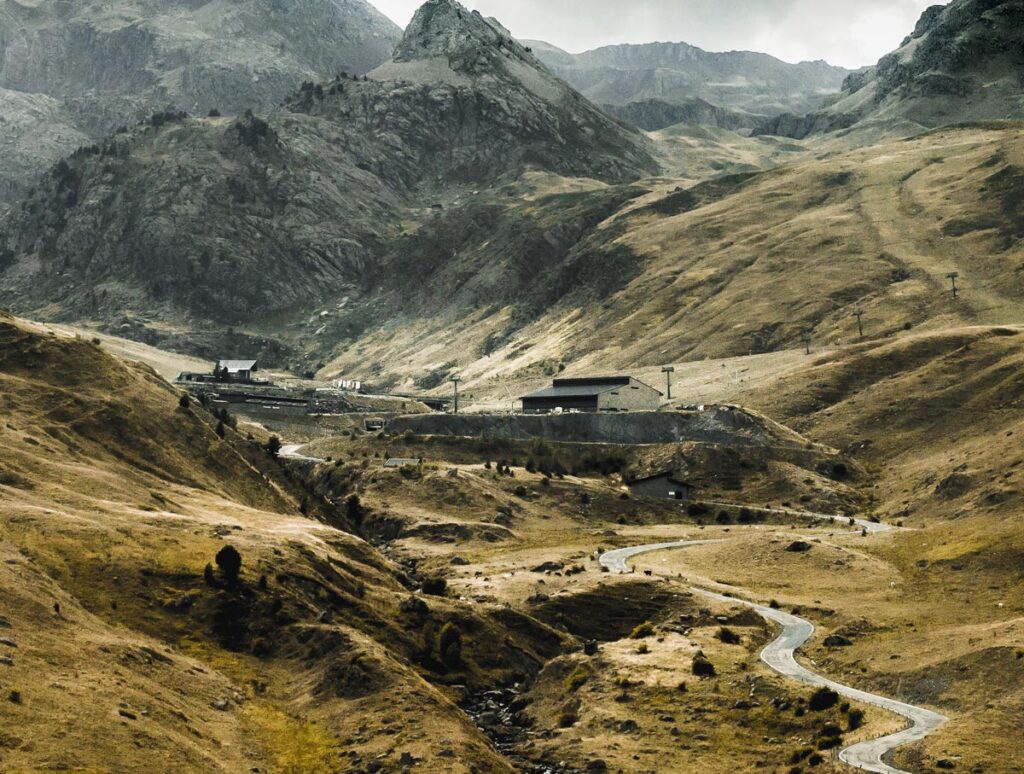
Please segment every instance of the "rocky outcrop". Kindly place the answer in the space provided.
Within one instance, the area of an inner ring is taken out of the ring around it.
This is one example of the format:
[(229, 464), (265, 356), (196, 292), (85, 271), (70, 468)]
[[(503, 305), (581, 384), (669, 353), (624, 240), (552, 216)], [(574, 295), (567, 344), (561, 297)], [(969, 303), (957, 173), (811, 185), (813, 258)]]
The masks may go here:
[(802, 113), (820, 107), (825, 98), (838, 92), (843, 81), (850, 71), (821, 61), (789, 64), (768, 55), (752, 52), (708, 52), (685, 43), (662, 43), (610, 46), (574, 55), (540, 42), (528, 42), (532, 49), (552, 70), (590, 98), (602, 104), (625, 105), (632, 102), (655, 99), (679, 103), (698, 98), (730, 109), (761, 115), (773, 115), (784, 112)]
[[(0, 80), (2, 112), (9, 120), (26, 127), (36, 119), (43, 96), (56, 100), (54, 125), (69, 121), (71, 129), (94, 143), (115, 129), (165, 110), (183, 110), (198, 116), (216, 110), (226, 115), (271, 109), (303, 80), (323, 80), (341, 72), (364, 73), (388, 59), (401, 31), (363, 0), (247, 0), (227, 4), (216, 0), (125, 0), (70, 3), (46, 0), (26, 4), (11, 0), (0, 5)], [(40, 143), (31, 143), (32, 133), (21, 132), (26, 141), (13, 148), (14, 167), (38, 170), (37, 159), (49, 164), (69, 151), (69, 142), (53, 142), (54, 130), (43, 130)], [(8, 183), (0, 182), (0, 198), (5, 187), (12, 196), (27, 186), (25, 175), (3, 170)], [(28, 95), (13, 99), (12, 92)]]
[(1020, 32), (1024, 25), (1024, 4), (1018, 0), (955, 0), (947, 6), (933, 6), (925, 11), (912, 34), (905, 39), (900, 48), (882, 58), (877, 65), (847, 78), (839, 95), (823, 108), (804, 117), (781, 116), (760, 126), (758, 133), (802, 138), (809, 135), (863, 127), (902, 135), (955, 123), (984, 120), (1024, 118), (1024, 51), (1021, 47)]
[[(275, 316), (303, 319), (378, 285), (393, 288), (410, 276), (426, 282), (422, 254), (409, 255), (403, 232), (431, 221), (446, 203), (472, 190), (474, 199), (499, 200), (501, 212), (512, 204), (493, 188), (514, 183), (528, 170), (619, 184), (658, 170), (642, 134), (613, 120), (551, 75), (499, 26), (448, 0), (431, 0), (416, 17), (391, 66), (374, 71), (372, 78), (339, 77), (324, 83), (307, 82), (269, 116), (191, 118), (179, 111), (166, 111), (61, 161), (36, 184), (34, 194), (0, 223), (0, 248), (9, 256), (0, 270), (0, 302), (30, 313), (72, 319), (105, 319), (121, 325), (138, 315), (177, 321), (190, 318), (243, 325)], [(632, 193), (628, 189), (580, 208), (569, 228), (545, 225), (539, 245), (566, 250)], [(580, 286), (604, 282), (604, 272), (591, 271)], [(476, 224), (464, 224), (464, 233), (481, 234)], [(429, 245), (429, 227), (416, 242)], [(418, 256), (421, 266), (404, 263)]]
[(70, 153), (81, 146), (89, 143), (89, 138), (76, 128), (74, 120), (59, 101), (47, 96), (0, 89), (0, 158), (4, 159), (0, 167), (0, 212), (4, 202), (12, 201), (25, 192), (27, 183), (54, 160)]

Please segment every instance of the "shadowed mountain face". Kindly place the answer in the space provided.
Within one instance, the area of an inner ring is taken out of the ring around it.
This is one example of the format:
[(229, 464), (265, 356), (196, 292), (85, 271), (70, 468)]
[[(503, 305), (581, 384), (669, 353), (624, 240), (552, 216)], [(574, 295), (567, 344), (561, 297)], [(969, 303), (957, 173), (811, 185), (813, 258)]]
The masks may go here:
[(0, 225), (3, 302), (38, 313), (54, 301), (63, 319), (99, 316), (113, 322), (123, 313), (164, 314), (174, 322), (195, 315), (203, 319), (245, 324), (277, 315), (305, 318), (319, 303), (334, 302), (380, 283), (382, 258), (395, 249), (399, 238), (471, 188), (508, 184), (528, 169), (613, 183), (629, 182), (658, 169), (644, 137), (614, 121), (548, 73), (499, 27), (452, 2), (428, 2), (410, 27), (394, 62), (375, 70), (370, 79), (339, 78), (321, 85), (306, 84), (266, 121), (259, 117), (190, 119), (169, 113), (57, 164), (25, 202)]
[[(0, 4), (0, 87), (13, 93), (2, 97), (3, 112), (14, 117), (24, 141), (14, 149), (15, 164), (0, 171), (0, 197), (28, 188), (23, 168), (33, 168), (38, 158), (50, 163), (80, 146), (83, 135), (96, 141), (120, 125), (133, 123), (160, 110), (181, 110), (204, 115), (212, 109), (228, 114), (271, 109), (303, 80), (323, 80), (341, 72), (364, 73), (388, 59), (401, 31), (363, 0), (247, 0), (240, 2), (209, 0), (205, 2), (138, 0), (20, 3), (13, 0)], [(56, 100), (70, 128), (55, 138), (48, 115), (38, 111), (39, 94)], [(50, 141), (33, 145), (32, 137), (35, 131), (51, 134)]]
[(622, 105), (607, 104), (603, 106), (606, 112), (622, 121), (647, 131), (656, 131), (680, 124), (691, 124), (714, 127), (736, 131), (753, 128), (763, 121), (763, 117), (713, 105), (699, 98), (679, 102), (669, 102), (664, 100), (652, 99), (639, 100)]
[(768, 55), (751, 52), (712, 53), (684, 43), (663, 43), (611, 46), (573, 55), (544, 43), (529, 43), (538, 56), (557, 74), (596, 102), (617, 105), (655, 99), (671, 103), (685, 103), (696, 98), (730, 109), (768, 116), (784, 112), (801, 113), (818, 108), (826, 97), (836, 93), (850, 71), (821, 62), (786, 63)]
[(875, 67), (848, 77), (840, 94), (822, 109), (805, 116), (783, 115), (765, 124), (759, 132), (799, 138), (856, 127), (905, 136), (927, 129), (965, 121), (1024, 118), (1024, 50), (1021, 46), (1021, 31), (1024, 27), (1024, 4), (1018, 0), (955, 0), (947, 6), (933, 6), (924, 13), (912, 34), (906, 38), (900, 48), (882, 58)]

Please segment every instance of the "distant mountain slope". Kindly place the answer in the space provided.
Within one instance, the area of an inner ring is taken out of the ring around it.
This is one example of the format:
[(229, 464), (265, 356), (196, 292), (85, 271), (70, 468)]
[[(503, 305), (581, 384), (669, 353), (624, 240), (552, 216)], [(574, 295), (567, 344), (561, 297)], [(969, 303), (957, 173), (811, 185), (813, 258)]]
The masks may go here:
[[(56, 165), (26, 202), (0, 224), (0, 298), (15, 308), (64, 319), (96, 319), (119, 325), (123, 314), (160, 318), (180, 326), (189, 317), (239, 324), (266, 322), (273, 316), (299, 320), (379, 284), (382, 258), (433, 213), (474, 188), (512, 183), (527, 169), (618, 184), (658, 171), (645, 137), (615, 121), (553, 77), (497, 27), (448, 0), (432, 0), (412, 23), (395, 62), (374, 72), (372, 79), (339, 78), (321, 85), (305, 84), (268, 122), (258, 117), (190, 119), (168, 113)], [(380, 80), (390, 74), (403, 80)]]
[[(44, 95), (58, 101), (78, 132), (96, 141), (116, 128), (170, 108), (203, 115), (213, 109), (229, 114), (271, 109), (303, 80), (324, 80), (341, 72), (364, 73), (388, 59), (401, 31), (364, 0), (299, 0), (285, 4), (277, 0), (125, 0), (70, 3), (46, 0), (31, 3), (8, 0), (0, 4), (0, 89), (0, 108), (18, 124), (50, 136), (49, 120), (23, 105)], [(40, 157), (49, 163), (77, 147), (70, 140), (17, 149), (13, 166), (0, 169), (0, 190), (25, 190), (26, 181), (19, 171)]]
[(714, 53), (683, 43), (659, 43), (611, 46), (573, 55), (546, 43), (533, 41), (525, 43), (558, 75), (595, 102), (619, 105), (651, 99), (680, 103), (699, 98), (716, 105), (757, 114), (774, 115), (786, 111), (800, 113), (820, 107), (824, 98), (837, 92), (850, 71), (821, 61), (789, 64), (765, 54), (743, 51)]
[(965, 121), (1024, 118), (1024, 50), (1021, 45), (1024, 24), (1024, 3), (1019, 0), (955, 0), (947, 6), (934, 6), (925, 11), (913, 32), (897, 50), (882, 58), (874, 68), (848, 77), (840, 93), (827, 107), (805, 116), (783, 115), (763, 126), (759, 132), (801, 138), (814, 134), (870, 126), (888, 129), (890, 133), (906, 135), (927, 129)]
[(764, 117), (716, 106), (698, 98), (679, 102), (672, 102), (656, 99), (639, 100), (622, 105), (607, 104), (602, 106), (606, 112), (622, 121), (647, 131), (656, 131), (680, 124), (694, 124), (733, 130), (752, 129), (764, 121)]

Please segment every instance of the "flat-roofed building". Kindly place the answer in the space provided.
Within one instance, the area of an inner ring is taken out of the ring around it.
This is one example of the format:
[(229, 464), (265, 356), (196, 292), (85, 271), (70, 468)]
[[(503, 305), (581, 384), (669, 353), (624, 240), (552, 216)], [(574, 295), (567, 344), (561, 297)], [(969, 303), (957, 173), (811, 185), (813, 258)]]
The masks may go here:
[(563, 412), (608, 413), (625, 412), (650, 412), (659, 410), (662, 394), (652, 387), (630, 376), (604, 376), (554, 379), (551, 387), (522, 397), (523, 411), (527, 414), (543, 414)]

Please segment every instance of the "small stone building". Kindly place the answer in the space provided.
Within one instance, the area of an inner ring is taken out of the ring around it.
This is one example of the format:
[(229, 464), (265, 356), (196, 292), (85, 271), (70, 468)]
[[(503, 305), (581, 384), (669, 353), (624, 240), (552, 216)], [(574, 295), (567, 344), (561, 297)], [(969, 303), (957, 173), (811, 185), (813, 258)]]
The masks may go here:
[(545, 414), (563, 412), (606, 413), (629, 412), (651, 412), (659, 410), (662, 394), (652, 387), (630, 376), (555, 378), (551, 387), (522, 397), (523, 411), (527, 414)]

